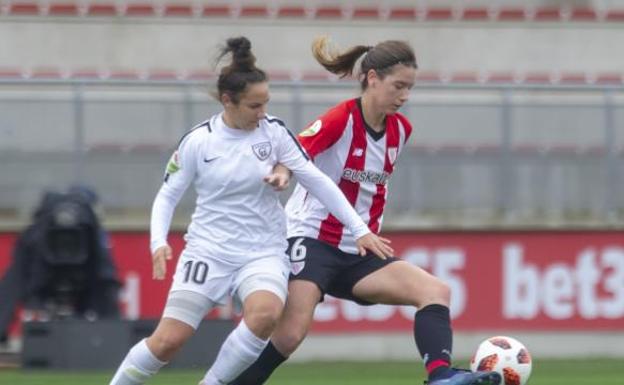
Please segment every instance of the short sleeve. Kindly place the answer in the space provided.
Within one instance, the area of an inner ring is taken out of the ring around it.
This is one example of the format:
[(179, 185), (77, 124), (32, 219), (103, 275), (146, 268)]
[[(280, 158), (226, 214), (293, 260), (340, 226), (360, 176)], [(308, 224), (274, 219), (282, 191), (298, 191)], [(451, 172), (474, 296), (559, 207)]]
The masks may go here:
[(350, 114), (347, 102), (340, 104), (329, 110), (301, 132), (298, 136), (299, 141), (311, 158), (314, 158), (337, 142), (344, 132)]

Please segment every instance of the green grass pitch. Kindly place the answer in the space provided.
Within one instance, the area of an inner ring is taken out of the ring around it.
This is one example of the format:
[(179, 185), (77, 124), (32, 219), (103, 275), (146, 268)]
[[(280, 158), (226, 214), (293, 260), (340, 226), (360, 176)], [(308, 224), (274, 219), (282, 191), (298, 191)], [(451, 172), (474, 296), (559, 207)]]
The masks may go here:
[[(356, 363), (339, 362), (333, 363), (317, 362), (315, 363), (292, 363), (279, 368), (268, 383), (270, 385), (284, 385), (288, 384), (305, 385), (414, 385), (421, 384), (424, 377), (420, 363), (392, 362), (366, 362)], [(566, 360), (541, 360), (534, 357), (533, 372), (528, 385), (624, 385), (624, 360), (610, 359)], [(0, 369), (0, 385), (74, 385), (107, 384), (113, 372), (80, 372), (38, 371), (24, 371), (17, 369)], [(171, 370), (164, 370), (147, 384), (152, 385), (163, 385), (167, 384), (184, 385), (196, 385), (203, 374), (202, 370)]]

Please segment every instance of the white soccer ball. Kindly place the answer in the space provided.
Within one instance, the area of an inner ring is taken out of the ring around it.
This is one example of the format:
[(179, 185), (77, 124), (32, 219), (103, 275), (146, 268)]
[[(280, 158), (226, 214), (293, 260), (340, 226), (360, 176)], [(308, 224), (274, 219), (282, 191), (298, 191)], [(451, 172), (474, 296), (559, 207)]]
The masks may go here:
[(470, 367), (472, 371), (495, 371), (501, 374), (503, 379), (500, 385), (525, 385), (530, 377), (532, 366), (532, 360), (529, 352), (523, 344), (517, 340), (513, 338), (505, 336), (495, 336), (487, 339), (480, 344), (471, 361)]

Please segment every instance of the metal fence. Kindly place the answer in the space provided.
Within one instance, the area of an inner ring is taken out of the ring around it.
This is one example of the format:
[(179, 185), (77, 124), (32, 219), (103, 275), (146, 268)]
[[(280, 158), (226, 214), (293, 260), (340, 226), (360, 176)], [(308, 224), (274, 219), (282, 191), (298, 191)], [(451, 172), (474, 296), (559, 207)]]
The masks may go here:
[[(413, 123), (415, 130), (408, 149), (402, 155), (398, 168), (390, 181), (390, 195), (385, 223), (391, 227), (584, 226), (617, 226), (624, 223), (624, 88), (620, 86), (422, 83), (414, 88), (409, 104), (402, 109)], [(69, 184), (83, 183), (93, 186), (100, 195), (106, 218), (112, 226), (146, 227), (151, 202), (160, 184), (166, 160), (184, 132), (220, 109), (205, 80), (82, 80), (0, 79), (0, 225), (15, 226), (26, 222), (44, 190), (65, 190)], [(271, 114), (283, 118), (296, 133), (326, 109), (340, 100), (357, 95), (357, 85), (343, 82), (275, 81), (272, 86)], [(191, 192), (178, 206), (176, 224), (182, 226), (187, 222), (194, 200)]]

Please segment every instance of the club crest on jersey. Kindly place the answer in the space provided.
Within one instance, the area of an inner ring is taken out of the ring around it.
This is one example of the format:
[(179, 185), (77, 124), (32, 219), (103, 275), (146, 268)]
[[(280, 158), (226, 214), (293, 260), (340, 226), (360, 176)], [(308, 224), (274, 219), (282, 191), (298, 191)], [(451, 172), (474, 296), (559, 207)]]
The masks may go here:
[(395, 161), (396, 161), (397, 157), (398, 150), (397, 147), (389, 147), (387, 151), (388, 153), (388, 157), (391, 164), (394, 165)]
[(270, 156), (272, 149), (271, 143), (267, 141), (268, 142), (262, 142), (252, 145), (252, 150), (259, 160), (264, 161)]
[(316, 120), (313, 124), (299, 134), (299, 136), (305, 137), (312, 136), (316, 135), (320, 130), (322, 126), (322, 121), (320, 120)]

